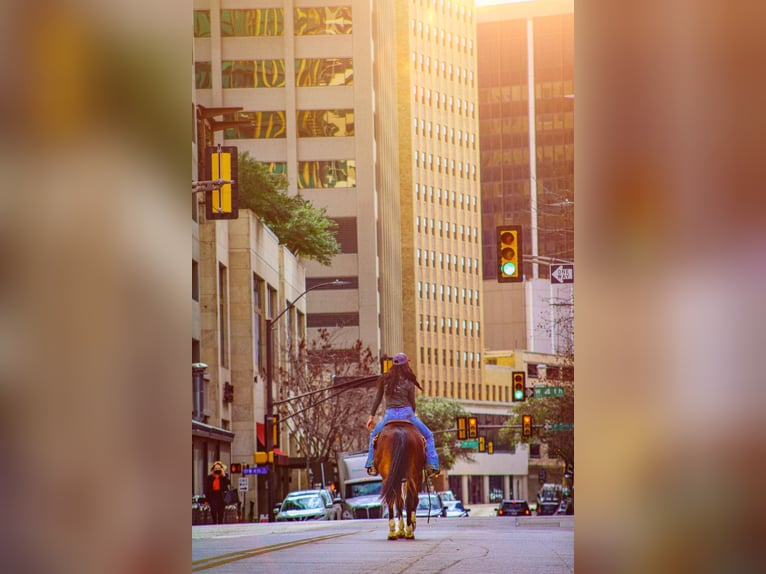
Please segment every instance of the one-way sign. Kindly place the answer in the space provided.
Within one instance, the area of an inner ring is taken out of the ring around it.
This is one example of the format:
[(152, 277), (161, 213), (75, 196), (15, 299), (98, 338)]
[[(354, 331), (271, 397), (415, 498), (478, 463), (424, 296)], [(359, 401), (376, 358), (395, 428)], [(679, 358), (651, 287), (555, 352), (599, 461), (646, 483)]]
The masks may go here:
[(566, 284), (570, 284), (574, 282), (574, 264), (558, 264), (550, 266), (550, 275), (552, 283)]

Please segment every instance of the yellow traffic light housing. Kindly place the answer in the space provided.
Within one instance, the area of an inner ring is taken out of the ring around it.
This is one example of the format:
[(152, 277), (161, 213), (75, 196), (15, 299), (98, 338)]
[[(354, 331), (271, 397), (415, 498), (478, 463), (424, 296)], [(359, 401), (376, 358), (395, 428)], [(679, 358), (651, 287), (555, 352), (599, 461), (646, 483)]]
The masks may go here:
[(484, 436), (479, 436), (478, 439), (478, 451), (481, 452), (485, 452), (486, 450), (486, 437)]
[(522, 415), (522, 437), (527, 438), (531, 437), (532, 431), (532, 420), (530, 415)]
[(526, 400), (525, 376), (525, 372), (521, 371), (512, 372), (512, 402), (522, 402)]
[(509, 225), (507, 226), (498, 226), (497, 231), (498, 269), (498, 282), (523, 282), (522, 265), (523, 264), (521, 247), (522, 241), (522, 228), (518, 225)]
[(494, 453), (494, 446), (493, 441), (487, 441), (487, 453), (491, 455)]
[(466, 417), (457, 417), (456, 421), (457, 431), (457, 436), (458, 440), (467, 440), (467, 424)]
[(478, 428), (477, 417), (468, 417), (468, 438), (473, 439), (478, 438)]
[(232, 183), (225, 183), (219, 187), (206, 192), (206, 216), (207, 220), (224, 219), (236, 219), (238, 215), (238, 165), (237, 146), (211, 146), (206, 149), (206, 167), (207, 171), (206, 178), (211, 181), (219, 180), (232, 181)]
[(393, 364), (393, 360), (392, 358), (387, 356), (384, 356), (380, 358), (381, 364), (381, 373), (384, 374), (388, 372), (391, 368)]

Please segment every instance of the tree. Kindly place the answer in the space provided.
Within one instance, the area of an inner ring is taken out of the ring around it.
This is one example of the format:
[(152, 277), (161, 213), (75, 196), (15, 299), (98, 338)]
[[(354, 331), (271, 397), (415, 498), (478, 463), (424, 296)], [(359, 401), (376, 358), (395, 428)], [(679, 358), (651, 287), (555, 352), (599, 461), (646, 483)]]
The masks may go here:
[[(552, 301), (561, 311), (555, 315), (555, 322), (541, 327), (556, 333), (558, 349), (560, 349), (559, 362), (555, 367), (548, 369), (547, 383), (564, 389), (564, 397), (530, 398), (514, 407), (511, 418), (499, 432), (499, 438), (511, 445), (528, 441), (521, 438), (521, 431), (508, 425), (520, 425), (522, 415), (530, 415), (534, 425), (574, 422), (574, 367), (573, 306), (570, 302)], [(537, 442), (548, 445), (549, 457), (559, 458), (567, 465), (574, 465), (574, 430), (556, 431), (538, 427), (534, 428), (530, 442)]]
[(327, 216), (326, 208), (318, 208), (300, 194), (290, 196), (287, 192), (287, 180), (285, 176), (271, 173), (265, 165), (251, 157), (248, 152), (241, 152), (238, 159), (238, 178), (240, 207), (251, 209), (261, 221), (273, 231), (281, 243), (297, 256), (316, 261), (324, 265), (330, 265), (333, 256), (340, 252), (340, 247), (336, 239), (337, 223)]
[(456, 432), (446, 432), (450, 429), (454, 429), (456, 418), (462, 416), (470, 416), (468, 412), (456, 401), (444, 398), (419, 395), (416, 398), (416, 412), (418, 416), (434, 434), (435, 444), (439, 456), (441, 469), (448, 470), (452, 468), (457, 460), (462, 459), (472, 461), (471, 451), (457, 446), (457, 437)]
[[(376, 374), (379, 370), (378, 362), (369, 349), (358, 340), (351, 346), (339, 347), (334, 344), (339, 332), (332, 333), (326, 329), (320, 329), (318, 338), (308, 343), (303, 339), (295, 349), (288, 350), (289, 358), (286, 368), (279, 371), (280, 399), (296, 397), (280, 406), (280, 419), (284, 421), (299, 451), (308, 463), (334, 460), (337, 452), (367, 449), (369, 436), (365, 426), (373, 391), (369, 388), (358, 388), (338, 387), (333, 384), (333, 376), (362, 376)], [(299, 397), (313, 391), (320, 391), (311, 395)]]

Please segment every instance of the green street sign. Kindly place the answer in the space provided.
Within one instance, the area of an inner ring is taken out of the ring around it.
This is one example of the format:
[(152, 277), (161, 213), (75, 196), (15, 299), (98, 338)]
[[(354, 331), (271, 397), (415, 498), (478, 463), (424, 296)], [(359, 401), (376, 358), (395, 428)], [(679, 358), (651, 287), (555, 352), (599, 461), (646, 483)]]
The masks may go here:
[(474, 448), (478, 449), (479, 444), (479, 440), (477, 439), (473, 439), (471, 440), (464, 440), (460, 441), (460, 444), (461, 448), (466, 449)]
[(545, 423), (544, 428), (547, 431), (553, 432), (566, 431), (572, 431), (574, 426), (573, 423)]
[(534, 398), (565, 397), (565, 390), (563, 387), (543, 386), (535, 386), (534, 389)]

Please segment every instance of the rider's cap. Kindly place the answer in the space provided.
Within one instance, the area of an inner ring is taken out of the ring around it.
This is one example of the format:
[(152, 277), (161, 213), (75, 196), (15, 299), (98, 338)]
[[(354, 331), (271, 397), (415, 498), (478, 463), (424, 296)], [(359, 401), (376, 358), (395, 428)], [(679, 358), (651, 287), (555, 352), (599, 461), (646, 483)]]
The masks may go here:
[(393, 360), (393, 364), (396, 365), (402, 365), (408, 363), (409, 361), (408, 357), (403, 353), (398, 353), (394, 356)]

